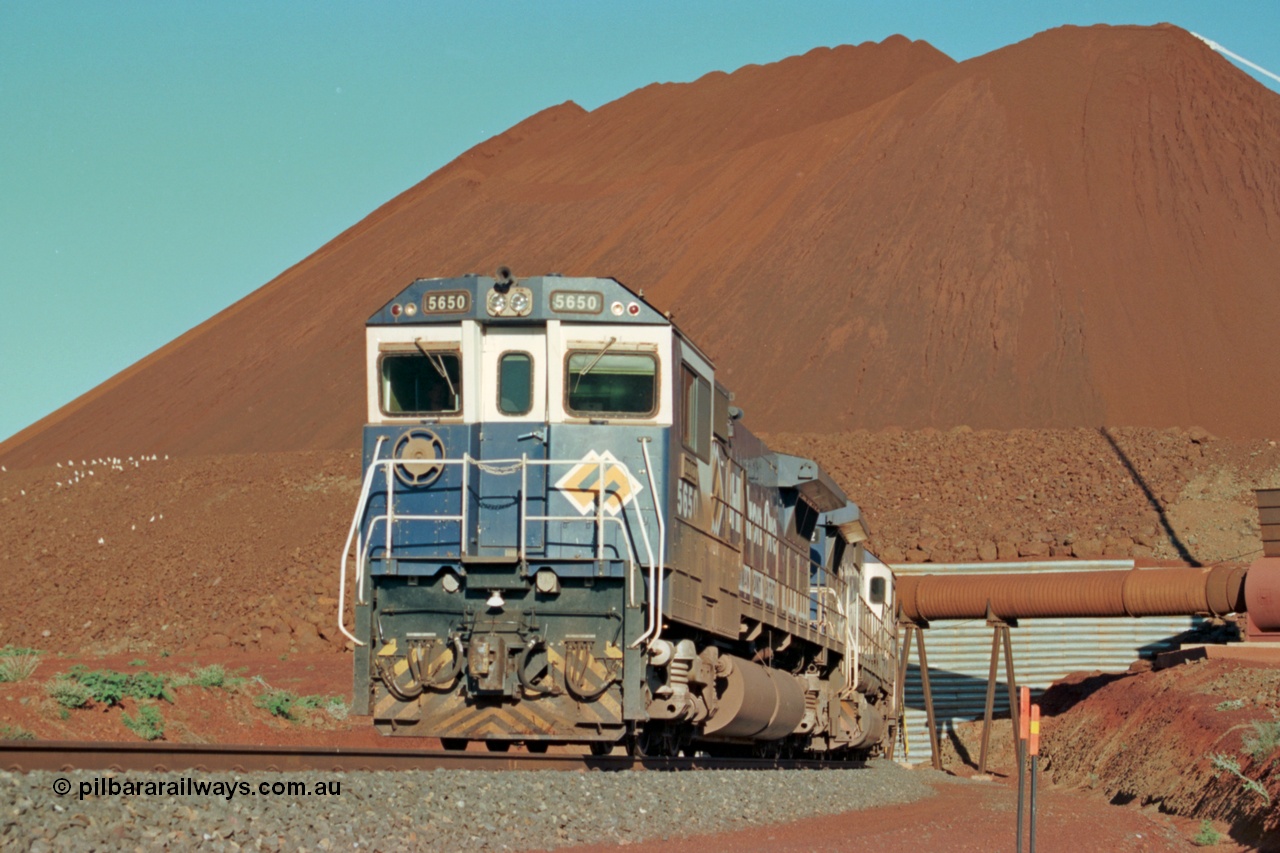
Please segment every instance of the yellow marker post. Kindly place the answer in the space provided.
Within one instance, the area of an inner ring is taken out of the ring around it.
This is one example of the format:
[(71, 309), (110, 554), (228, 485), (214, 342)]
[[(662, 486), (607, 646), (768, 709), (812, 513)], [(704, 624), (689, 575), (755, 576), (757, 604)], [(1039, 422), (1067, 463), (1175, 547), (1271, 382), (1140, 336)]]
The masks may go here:
[(1040, 709), (1038, 705), (1031, 705), (1031, 711), (1029, 729), (1029, 753), (1031, 757), (1030, 794), (1030, 836), (1029, 847), (1030, 853), (1035, 852), (1036, 796), (1037, 775), (1040, 733)]

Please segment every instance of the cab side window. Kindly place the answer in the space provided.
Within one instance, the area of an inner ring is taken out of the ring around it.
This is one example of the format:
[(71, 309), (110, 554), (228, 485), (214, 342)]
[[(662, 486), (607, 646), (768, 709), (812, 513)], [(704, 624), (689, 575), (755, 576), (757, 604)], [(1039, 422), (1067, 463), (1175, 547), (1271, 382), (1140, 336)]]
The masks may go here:
[(884, 604), (886, 596), (886, 582), (884, 577), (880, 576), (875, 576), (870, 579), (869, 586), (869, 599), (872, 604)]
[(682, 381), (684, 410), (683, 427), (683, 444), (701, 460), (708, 461), (710, 457), (711, 412), (712, 402), (710, 383), (691, 369), (688, 365), (683, 365)]

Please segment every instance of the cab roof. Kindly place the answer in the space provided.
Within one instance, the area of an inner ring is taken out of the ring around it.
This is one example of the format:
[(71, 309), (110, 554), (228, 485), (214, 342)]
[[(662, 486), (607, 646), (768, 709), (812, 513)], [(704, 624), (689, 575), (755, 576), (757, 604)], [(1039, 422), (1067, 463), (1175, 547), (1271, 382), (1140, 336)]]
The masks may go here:
[[(459, 277), (416, 280), (369, 318), (366, 326), (387, 326), (456, 323), (465, 320), (496, 324), (525, 324), (558, 320), (571, 322), (614, 323), (633, 325), (672, 325), (671, 321), (637, 294), (614, 278), (572, 277), (550, 275), (504, 280), (472, 274)], [(528, 299), (528, 305), (518, 312), (510, 301), (517, 293)], [(494, 311), (499, 293), (503, 298), (501, 310)]]

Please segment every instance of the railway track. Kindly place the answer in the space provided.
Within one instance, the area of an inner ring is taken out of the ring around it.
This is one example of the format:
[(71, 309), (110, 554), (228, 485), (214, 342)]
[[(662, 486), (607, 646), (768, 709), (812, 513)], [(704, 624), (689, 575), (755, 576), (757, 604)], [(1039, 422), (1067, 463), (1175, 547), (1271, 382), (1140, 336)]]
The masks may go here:
[(798, 759), (727, 758), (709, 757), (639, 758), (622, 755), (599, 756), (570, 753), (503, 753), (377, 748), (55, 741), (13, 741), (0, 743), (0, 769), (12, 772), (92, 770), (105, 771), (295, 772), (320, 770), (334, 772), (406, 770), (574, 771), (778, 769), (848, 769), (863, 766), (863, 762)]

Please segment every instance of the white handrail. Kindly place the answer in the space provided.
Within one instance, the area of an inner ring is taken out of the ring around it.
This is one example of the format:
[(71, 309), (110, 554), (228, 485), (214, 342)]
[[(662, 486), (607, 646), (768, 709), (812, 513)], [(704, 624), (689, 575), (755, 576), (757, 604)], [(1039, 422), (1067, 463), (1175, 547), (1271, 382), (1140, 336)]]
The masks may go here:
[[(341, 562), (338, 604), (338, 626), (341, 632), (356, 644), (361, 646), (366, 645), (346, 629), (344, 622), (345, 606), (345, 588), (347, 564), (353, 538), (355, 539), (358, 556), (363, 552), (359, 530), (359, 524), (364, 512), (373, 477), (377, 466), (372, 463), (366, 473), (356, 511), (346, 541)], [(363, 604), (363, 578), (358, 569), (357, 574), (357, 602)], [(373, 454), (375, 462), (387, 437), (382, 435), (376, 442)], [(358, 557), (357, 566), (363, 561)]]
[[(648, 449), (648, 437), (640, 439), (646, 474), (650, 484), (651, 495), (659, 528), (659, 551), (657, 565), (653, 563), (651, 553), (649, 570), (651, 599), (649, 603), (649, 625), (644, 633), (631, 644), (634, 649), (647, 640), (650, 645), (657, 641), (661, 627), (661, 600), (665, 561), (665, 526)], [(647, 546), (648, 542), (647, 531), (644, 531), (643, 518), (637, 505), (637, 513), (640, 518)]]
[[(471, 465), (482, 463), (465, 452), (461, 459), (437, 459), (432, 464), (462, 466), (459, 515), (424, 515), (395, 513), (394, 471), (397, 466), (423, 464), (421, 460), (378, 458), (387, 436), (378, 437), (371, 464), (366, 472), (341, 561), (338, 618), (338, 627), (343, 634), (359, 646), (367, 645), (346, 629), (344, 619), (347, 566), (353, 540), (356, 546), (356, 580), (358, 587), (357, 602), (364, 605), (363, 581), (370, 553), (369, 545), (378, 524), (385, 524), (384, 547), (388, 558), (394, 551), (394, 526), (396, 521), (442, 521), (459, 523), (459, 556), (466, 554), (468, 477)], [(527, 524), (552, 521), (593, 523), (596, 528), (596, 560), (604, 560), (604, 531), (606, 521), (618, 524), (629, 564), (634, 567), (638, 561), (634, 544), (625, 523), (626, 504), (620, 502), (620, 517), (605, 517), (604, 504), (613, 494), (606, 491), (604, 457), (598, 459), (597, 488), (584, 490), (597, 492), (595, 512), (592, 517), (536, 515), (528, 515), (528, 466), (579, 465), (582, 459), (553, 460), (528, 458), (526, 453), (518, 459), (483, 460), (486, 465), (517, 465), (521, 473), (520, 560), (527, 561)], [(656, 563), (639, 500), (635, 502), (636, 515), (649, 564), (650, 586), (661, 593), (662, 580), (660, 567), (665, 559), (665, 528), (645, 438), (642, 448), (659, 527), (659, 555)], [(387, 512), (368, 519), (367, 536), (362, 536), (360, 523), (368, 509), (375, 474), (381, 468), (386, 480)], [(613, 460), (630, 483), (635, 480), (627, 465), (619, 460)], [(650, 602), (651, 625), (641, 639), (655, 631), (655, 602)], [(635, 600), (633, 568), (628, 582), (631, 600)], [(656, 615), (660, 619), (660, 605)]]

